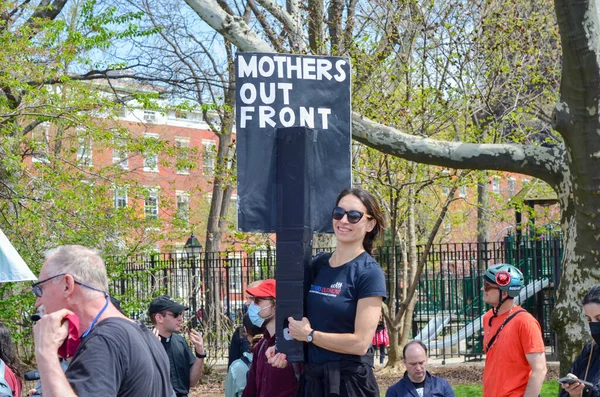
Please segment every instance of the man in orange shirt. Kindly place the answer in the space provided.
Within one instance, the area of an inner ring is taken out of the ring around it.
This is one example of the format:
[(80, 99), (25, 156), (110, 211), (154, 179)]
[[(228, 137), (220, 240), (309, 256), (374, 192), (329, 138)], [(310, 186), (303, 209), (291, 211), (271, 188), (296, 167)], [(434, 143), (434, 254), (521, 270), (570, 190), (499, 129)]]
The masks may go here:
[(485, 273), (483, 279), (483, 301), (493, 307), (483, 317), (484, 333), (484, 349), (486, 356), (483, 380), (483, 397), (538, 397), (547, 371), (545, 355), (545, 349), (540, 325), (536, 319), (519, 306), (514, 304), (514, 299), (523, 287), (523, 275), (515, 266), (504, 264), (500, 264), (490, 267)]

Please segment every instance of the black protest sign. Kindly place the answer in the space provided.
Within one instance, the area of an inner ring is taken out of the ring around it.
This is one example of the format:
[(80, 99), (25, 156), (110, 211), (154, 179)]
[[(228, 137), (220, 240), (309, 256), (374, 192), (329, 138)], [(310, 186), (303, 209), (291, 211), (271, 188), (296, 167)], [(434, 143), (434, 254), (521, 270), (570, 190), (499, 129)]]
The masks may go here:
[(236, 59), (236, 121), (238, 184), (238, 229), (247, 232), (274, 232), (276, 224), (276, 129), (286, 127), (306, 127), (315, 131), (314, 157), (315, 161), (314, 173), (311, 177), (310, 193), (312, 212), (312, 224), (315, 232), (332, 232), (330, 213), (338, 193), (351, 185), (351, 119), (350, 96), (350, 67), (348, 59), (335, 57), (300, 56), (284, 54), (238, 53)]

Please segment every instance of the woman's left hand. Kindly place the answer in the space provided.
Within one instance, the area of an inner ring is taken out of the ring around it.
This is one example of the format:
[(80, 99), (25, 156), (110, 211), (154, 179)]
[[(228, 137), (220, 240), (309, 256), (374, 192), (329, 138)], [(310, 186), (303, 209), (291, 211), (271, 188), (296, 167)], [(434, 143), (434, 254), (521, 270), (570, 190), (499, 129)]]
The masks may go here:
[(289, 323), (289, 327), (290, 335), (295, 339), (302, 342), (306, 342), (308, 336), (312, 330), (310, 322), (306, 317), (303, 317), (302, 320), (296, 320), (292, 317), (288, 318)]

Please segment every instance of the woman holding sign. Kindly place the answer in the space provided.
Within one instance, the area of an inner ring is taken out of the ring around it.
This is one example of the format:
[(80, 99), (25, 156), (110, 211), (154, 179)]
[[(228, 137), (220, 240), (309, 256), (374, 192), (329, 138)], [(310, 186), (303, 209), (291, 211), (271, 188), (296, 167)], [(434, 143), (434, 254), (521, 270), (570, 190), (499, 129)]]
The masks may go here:
[[(308, 357), (300, 381), (298, 396), (318, 397), (336, 393), (340, 396), (379, 396), (379, 390), (373, 372), (373, 352), (371, 341), (379, 320), (382, 300), (386, 297), (385, 278), (381, 268), (371, 255), (374, 241), (384, 230), (384, 219), (378, 204), (374, 197), (363, 189), (354, 188), (341, 191), (332, 212), (333, 226), (337, 241), (335, 252), (318, 254), (312, 261), (310, 285), (306, 298), (306, 316), (300, 320), (289, 319), (290, 334), (294, 339), (308, 343)], [(286, 356), (272, 348), (266, 352), (271, 365), (281, 368), (287, 366)]]

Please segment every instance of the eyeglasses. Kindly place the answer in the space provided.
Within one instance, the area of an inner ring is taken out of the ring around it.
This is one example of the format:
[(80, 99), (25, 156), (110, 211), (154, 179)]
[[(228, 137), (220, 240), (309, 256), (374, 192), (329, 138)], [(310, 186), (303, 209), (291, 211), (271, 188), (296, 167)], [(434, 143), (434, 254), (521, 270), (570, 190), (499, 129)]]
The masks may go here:
[(498, 289), (500, 288), (490, 283), (486, 282), (484, 282), (483, 285), (484, 291), (496, 290), (500, 290)]
[(359, 222), (364, 215), (367, 219), (371, 219), (374, 217), (364, 213), (360, 211), (354, 210), (350, 210), (348, 211), (343, 208), (338, 206), (333, 209), (332, 214), (333, 219), (337, 220), (341, 220), (346, 214), (349, 223), (355, 224)]
[[(33, 292), (38, 298), (42, 297), (43, 293), (41, 285), (49, 281), (58, 277), (67, 275), (69, 273), (61, 273), (43, 280), (39, 281), (35, 283), (31, 286)], [(73, 278), (75, 283), (98, 292), (102, 292), (105, 296), (109, 296), (106, 292), (96, 288), (88, 285)]]
[(67, 273), (61, 273), (63, 274), (58, 274), (54, 276), (45, 279), (32, 284), (31, 288), (36, 297), (42, 297), (43, 292), (41, 286), (43, 284), (51, 280), (61, 276), (63, 276)]

